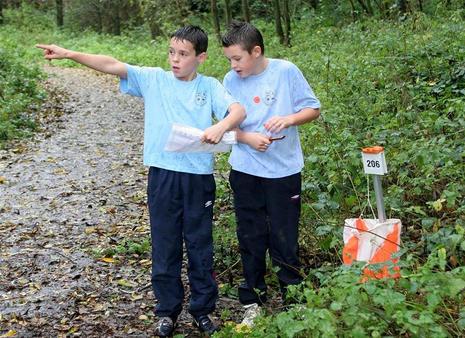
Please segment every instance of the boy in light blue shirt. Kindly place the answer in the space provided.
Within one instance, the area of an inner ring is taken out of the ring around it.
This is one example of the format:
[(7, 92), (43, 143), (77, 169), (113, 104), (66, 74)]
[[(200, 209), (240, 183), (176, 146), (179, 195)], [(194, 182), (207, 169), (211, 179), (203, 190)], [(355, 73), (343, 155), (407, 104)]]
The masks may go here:
[[(53, 45), (36, 45), (44, 50), (46, 59), (70, 59), (99, 71), (119, 76), (121, 80), (120, 87), (123, 93), (143, 97), (145, 109), (144, 144), (144, 164), (150, 167), (147, 188), (152, 240), (152, 286), (158, 302), (155, 312), (159, 319), (156, 330), (158, 337), (172, 336), (177, 318), (181, 311), (184, 294), (184, 289), (181, 280), (181, 272), (184, 241), (188, 257), (188, 274), (191, 293), (189, 311), (194, 319), (194, 324), (204, 333), (211, 334), (219, 328), (208, 315), (215, 309), (218, 292), (213, 273), (212, 219), (215, 194), (215, 184), (213, 176), (213, 153), (171, 153), (164, 150), (172, 124), (181, 123), (204, 130), (202, 142), (217, 144), (225, 132), (236, 127), (245, 117), (244, 110), (227, 92), (217, 80), (197, 73), (197, 68), (206, 58), (208, 38), (205, 32), (196, 26), (186, 26), (176, 31), (170, 38), (169, 57), (171, 71), (165, 71), (160, 68), (138, 67), (125, 64), (109, 56), (86, 54), (72, 51)], [(212, 126), (212, 112), (221, 121)]]
[(245, 106), (247, 117), (241, 124), (237, 134), (238, 144), (233, 147), (229, 161), (232, 167), (230, 181), (234, 196), (234, 203), (237, 222), (237, 231), (245, 281), (239, 288), (239, 299), (246, 308), (243, 324), (252, 325), (261, 305), (266, 301), (266, 251), (268, 250), (274, 265), (279, 267), (278, 276), (284, 299), (287, 286), (301, 281), (298, 253), (298, 226), (300, 214), (301, 173), (304, 163), (297, 127), (318, 118), (320, 104), (300, 70), (293, 63), (283, 60), (266, 58), (264, 54), (264, 45), (262, 36), (258, 29), (249, 23), (233, 22), (222, 40), (224, 53), (230, 62), (232, 70), (225, 75), (223, 83), (226, 89)]

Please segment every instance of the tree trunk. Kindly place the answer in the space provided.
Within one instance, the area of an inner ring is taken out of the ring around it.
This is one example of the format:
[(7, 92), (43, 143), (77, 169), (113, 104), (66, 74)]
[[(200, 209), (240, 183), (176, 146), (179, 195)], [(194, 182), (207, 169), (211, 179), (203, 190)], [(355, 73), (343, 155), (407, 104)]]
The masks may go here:
[(309, 0), (310, 6), (315, 10), (316, 10), (318, 6), (319, 0)]
[(283, 6), (284, 29), (284, 39), (283, 43), (284, 45), (289, 47), (291, 43), (290, 38), (291, 30), (291, 26), (289, 10), (289, 5), (288, 0), (282, 0)]
[(357, 18), (355, 5), (353, 1), (354, 0), (349, 0), (351, 5), (351, 10), (353, 21), (355, 22)]
[(281, 21), (281, 13), (279, 4), (279, 0), (273, 0), (274, 10), (275, 22), (275, 26), (276, 32), (279, 38), (281, 44), (283, 44), (284, 40), (284, 35), (282, 26)]
[(366, 4), (364, 0), (358, 0), (358, 2), (366, 13), (369, 15), (371, 15), (373, 14), (370, 2), (370, 0), (367, 0)]
[(371, 0), (366, 0), (368, 11), (369, 9), (369, 14), (372, 15), (374, 14), (373, 8), (371, 4)]
[(162, 34), (162, 32), (160, 27), (157, 22), (152, 22), (148, 25), (150, 26), (150, 31), (152, 40), (154, 40)]
[(96, 29), (99, 34), (102, 33), (103, 29), (103, 24), (102, 9), (101, 5), (97, 2), (92, 2), (93, 6), (95, 9), (97, 17), (96, 28)]
[(64, 15), (63, 4), (63, 0), (56, 0), (56, 21), (57, 25), (59, 28), (63, 27), (64, 21)]
[(211, 13), (214, 27), (215, 33), (217, 37), (219, 43), (221, 44), (221, 36), (220, 23), (218, 14), (217, 1), (215, 0), (211, 0)]
[(375, 2), (382, 17), (386, 17), (387, 10), (385, 1), (380, 0), (375, 0)]
[(249, 22), (251, 21), (249, 5), (248, 0), (243, 0), (241, 1), (242, 5), (242, 9), (244, 21)]
[(230, 25), (232, 21), (232, 17), (231, 8), (230, 0), (224, 0), (225, 6), (224, 10), (225, 14), (226, 25), (228, 26)]
[(121, 35), (121, 27), (120, 8), (120, 2), (118, 1), (113, 4), (114, 8), (113, 13), (113, 25), (112, 23), (113, 29), (113, 34), (118, 36)]
[(418, 2), (419, 10), (423, 12), (423, 0), (418, 0)]
[(397, 4), (399, 9), (400, 13), (405, 14), (407, 11), (407, 0), (398, 0)]
[(4, 21), (3, 16), (3, 0), (0, 0), (0, 24), (3, 24)]

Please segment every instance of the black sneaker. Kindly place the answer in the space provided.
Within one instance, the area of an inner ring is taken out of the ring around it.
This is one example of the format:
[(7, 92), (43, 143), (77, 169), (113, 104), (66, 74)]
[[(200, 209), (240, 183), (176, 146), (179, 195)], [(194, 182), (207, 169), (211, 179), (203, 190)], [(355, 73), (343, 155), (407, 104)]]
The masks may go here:
[(209, 335), (211, 335), (215, 332), (219, 330), (219, 327), (213, 322), (209, 316), (210, 315), (200, 315), (202, 316), (194, 317), (194, 324), (200, 331)]
[(174, 330), (174, 324), (173, 320), (169, 317), (161, 317), (158, 322), (156, 328), (155, 332), (158, 337), (170, 337), (172, 334)]

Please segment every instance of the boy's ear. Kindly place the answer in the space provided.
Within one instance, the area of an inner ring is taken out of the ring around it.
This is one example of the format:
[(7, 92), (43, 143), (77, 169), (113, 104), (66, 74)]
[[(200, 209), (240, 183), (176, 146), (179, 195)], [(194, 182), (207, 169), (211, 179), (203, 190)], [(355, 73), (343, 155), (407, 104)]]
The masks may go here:
[(200, 54), (196, 56), (199, 63), (203, 63), (207, 58), (207, 53), (205, 52), (204, 52), (200, 53)]
[(258, 57), (262, 55), (262, 50), (260, 46), (254, 46), (252, 50), (252, 53), (251, 54), (256, 57)]

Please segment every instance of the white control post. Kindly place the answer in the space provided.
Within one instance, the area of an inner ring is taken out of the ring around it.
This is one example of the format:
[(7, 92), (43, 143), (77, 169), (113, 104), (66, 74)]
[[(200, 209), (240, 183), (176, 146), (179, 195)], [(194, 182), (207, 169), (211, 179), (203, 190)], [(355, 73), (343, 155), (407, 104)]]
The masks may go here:
[(381, 181), (381, 176), (387, 173), (387, 167), (384, 154), (384, 148), (380, 146), (373, 146), (375, 147), (362, 148), (362, 157), (364, 170), (365, 174), (369, 174), (373, 176), (374, 187), (376, 199), (378, 218), (381, 223), (386, 221), (386, 215), (384, 205), (383, 193)]

